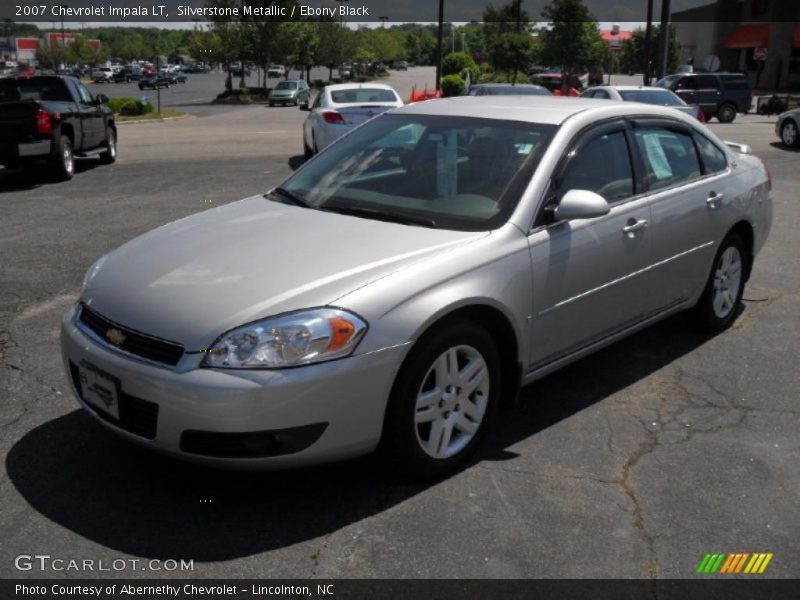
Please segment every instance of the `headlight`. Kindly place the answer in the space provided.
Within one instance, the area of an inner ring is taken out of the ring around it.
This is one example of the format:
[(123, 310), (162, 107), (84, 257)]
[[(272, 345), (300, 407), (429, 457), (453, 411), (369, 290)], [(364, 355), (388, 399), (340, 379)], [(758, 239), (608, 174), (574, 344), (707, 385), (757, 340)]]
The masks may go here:
[(240, 327), (222, 335), (207, 352), (202, 364), (207, 367), (232, 368), (281, 368), (325, 361), (346, 356), (352, 353), (366, 330), (367, 324), (358, 317), (343, 310), (323, 308), (265, 319)]

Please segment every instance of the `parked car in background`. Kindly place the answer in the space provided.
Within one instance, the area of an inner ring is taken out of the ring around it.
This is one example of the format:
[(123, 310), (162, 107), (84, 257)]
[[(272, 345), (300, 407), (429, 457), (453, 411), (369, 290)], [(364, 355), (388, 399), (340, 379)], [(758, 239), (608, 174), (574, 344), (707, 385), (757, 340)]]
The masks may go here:
[(800, 146), (800, 107), (780, 114), (777, 119), (775, 131), (781, 141), (785, 146), (795, 148)]
[(170, 74), (162, 71), (157, 74), (150, 74), (142, 77), (138, 84), (140, 90), (148, 89), (167, 88), (174, 83), (174, 77)]
[(137, 81), (141, 80), (142, 76), (142, 71), (140, 67), (136, 66), (127, 66), (120, 70), (115, 72), (112, 78), (115, 83), (119, 83)]
[(108, 98), (101, 94), (94, 97), (78, 79), (70, 76), (35, 76), (30, 78), (0, 79), (0, 164), (13, 168), (37, 161), (45, 161), (51, 174), (60, 181), (73, 178), (76, 159), (97, 156), (106, 164), (114, 163), (117, 156), (117, 131), (113, 113), (106, 105)]
[(344, 80), (353, 78), (353, 69), (352, 65), (341, 65), (338, 69), (338, 73), (340, 78)]
[[(548, 70), (531, 75), (529, 79), (531, 83), (545, 87), (552, 92), (562, 87), (562, 81), (563, 77), (560, 68), (549, 68)], [(571, 74), (568, 78), (567, 87), (580, 90), (588, 86), (589, 72), (581, 74)]]
[(311, 91), (306, 81), (301, 79), (295, 80), (281, 81), (271, 90), (268, 98), (269, 106), (274, 106), (278, 104), (284, 105), (289, 104), (296, 106), (302, 103), (309, 104)]
[(716, 117), (721, 123), (731, 123), (736, 117), (737, 113), (746, 114), (751, 108), (753, 93), (746, 76), (740, 73), (701, 73), (694, 72), (674, 74), (667, 76), (658, 81), (656, 85), (673, 91), (687, 104), (699, 106), (704, 113), (707, 120)]
[(399, 70), (406, 71), (408, 70), (409, 65), (407, 61), (399, 61), (395, 63), (394, 62), (394, 66), (395, 70)]
[(107, 83), (112, 81), (114, 76), (114, 70), (110, 67), (95, 67), (92, 71), (92, 80), (96, 83)]
[(466, 95), (473, 96), (498, 95), (528, 95), (548, 96), (552, 95), (548, 89), (540, 85), (528, 84), (487, 83), (471, 85)]
[(282, 65), (274, 64), (269, 67), (267, 74), (268, 78), (278, 78), (286, 76), (286, 68)]
[[(773, 214), (768, 171), (745, 146), (727, 145), (695, 119), (665, 107), (616, 103), (592, 100), (505, 96), (452, 98), (409, 105), (374, 118), (323, 151), (270, 191), (166, 224), (106, 254), (88, 269), (79, 298), (61, 320), (61, 349), (66, 375), (77, 401), (96, 422), (129, 441), (175, 457), (220, 468), (266, 469), (328, 462), (379, 451), (388, 465), (422, 476), (442, 476), (462, 467), (486, 437), (499, 403), (516, 399), (518, 388), (678, 312), (687, 311), (703, 330), (719, 332), (735, 323), (755, 258), (768, 238)], [(723, 352), (710, 360), (730, 360)]]
[(599, 99), (636, 102), (655, 105), (672, 107), (693, 117), (702, 122), (706, 121), (703, 111), (697, 106), (689, 106), (676, 94), (665, 88), (645, 86), (600, 86), (586, 89), (580, 97)]
[(347, 83), (327, 86), (321, 90), (311, 106), (300, 104), (301, 109), (311, 111), (303, 125), (303, 140), (304, 152), (307, 157), (312, 156), (358, 125), (392, 108), (403, 106), (403, 102), (397, 92), (389, 85), (374, 83)]
[(188, 80), (188, 76), (182, 71), (175, 71), (177, 72), (171, 73), (172, 83), (181, 84), (186, 84)]

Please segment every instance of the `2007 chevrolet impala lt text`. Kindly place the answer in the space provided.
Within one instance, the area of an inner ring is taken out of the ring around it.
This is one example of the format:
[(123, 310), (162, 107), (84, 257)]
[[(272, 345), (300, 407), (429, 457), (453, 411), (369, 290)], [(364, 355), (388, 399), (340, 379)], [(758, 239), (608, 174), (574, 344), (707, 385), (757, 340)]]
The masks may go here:
[(436, 100), (395, 109), (373, 119), (341, 138), (268, 193), (197, 214), (148, 232), (99, 259), (87, 272), (80, 299), (63, 318), (62, 345), (66, 369), (79, 402), (107, 428), (135, 442), (182, 458), (220, 467), (265, 468), (312, 464), (380, 451), (392, 462), (416, 474), (437, 475), (457, 469), (484, 438), (497, 405), (523, 385), (651, 323), (687, 308), (704, 328), (721, 332), (736, 318), (753, 261), (768, 236), (772, 220), (771, 179), (764, 165), (746, 146), (721, 141), (695, 119), (668, 108), (596, 100), (501, 96)]

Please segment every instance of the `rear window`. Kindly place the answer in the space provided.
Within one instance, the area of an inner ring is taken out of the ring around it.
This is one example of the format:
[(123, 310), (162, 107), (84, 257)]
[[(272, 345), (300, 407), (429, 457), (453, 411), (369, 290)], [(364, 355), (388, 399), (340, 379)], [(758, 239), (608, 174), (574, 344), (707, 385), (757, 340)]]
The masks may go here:
[(619, 92), (624, 101), (638, 102), (655, 105), (668, 106), (677, 106), (685, 104), (681, 99), (671, 92), (667, 90), (662, 91), (648, 90), (630, 90)]
[(377, 88), (361, 88), (357, 89), (331, 91), (331, 98), (334, 103), (341, 104), (387, 102), (395, 102), (398, 100), (393, 91)]
[(541, 87), (525, 86), (498, 86), (496, 87), (488, 87), (484, 88), (484, 94), (489, 95), (552, 95), (547, 89)]
[(34, 78), (24, 79), (6, 79), (0, 80), (0, 102), (19, 101), (45, 101), (72, 102), (71, 96), (62, 80), (54, 78)]

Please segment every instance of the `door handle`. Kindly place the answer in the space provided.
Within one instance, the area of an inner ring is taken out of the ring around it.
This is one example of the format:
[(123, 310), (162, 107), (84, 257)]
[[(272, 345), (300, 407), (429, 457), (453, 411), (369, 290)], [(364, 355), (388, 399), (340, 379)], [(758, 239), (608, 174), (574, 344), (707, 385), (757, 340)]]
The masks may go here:
[(623, 233), (625, 233), (628, 237), (632, 238), (635, 236), (635, 232), (643, 229), (648, 226), (648, 222), (646, 219), (636, 220), (631, 219), (628, 223), (630, 223), (623, 228)]
[(724, 194), (718, 194), (712, 191), (709, 196), (706, 200), (708, 207), (713, 209), (717, 207), (717, 203), (721, 201), (724, 197)]

